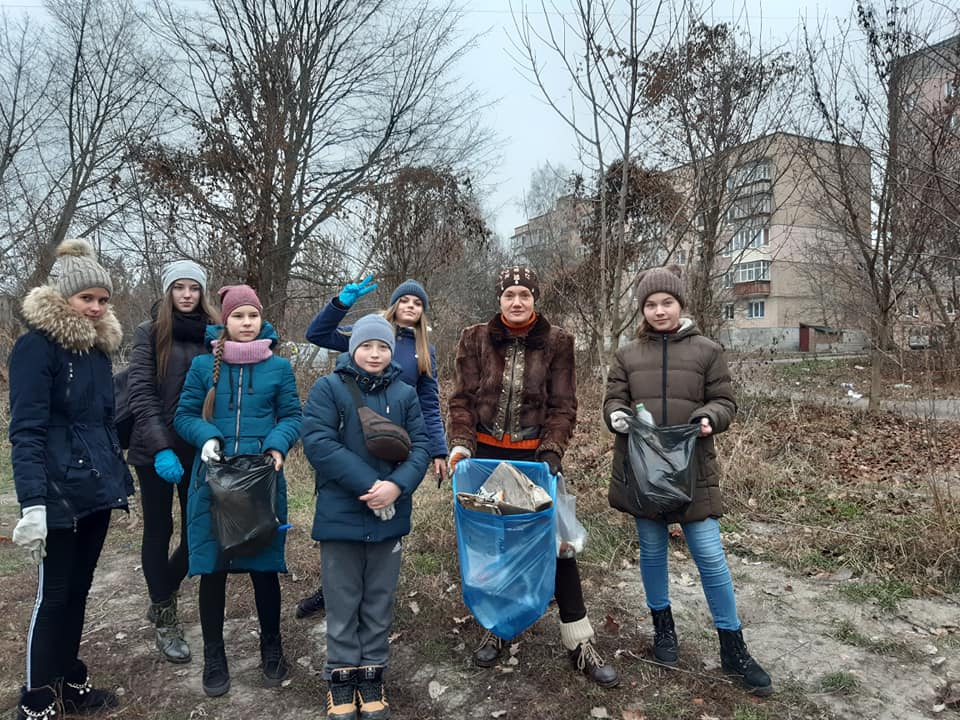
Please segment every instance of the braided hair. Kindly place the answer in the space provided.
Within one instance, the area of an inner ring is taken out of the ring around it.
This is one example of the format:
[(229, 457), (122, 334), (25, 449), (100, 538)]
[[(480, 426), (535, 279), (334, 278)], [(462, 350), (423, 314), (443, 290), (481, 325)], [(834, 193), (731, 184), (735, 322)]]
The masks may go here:
[(215, 405), (216, 389), (218, 383), (225, 343), (228, 337), (228, 332), (225, 325), (224, 328), (214, 347), (214, 360), (212, 372), (212, 386), (209, 390), (205, 398), (202, 410), (202, 419), (209, 421), (212, 419)]

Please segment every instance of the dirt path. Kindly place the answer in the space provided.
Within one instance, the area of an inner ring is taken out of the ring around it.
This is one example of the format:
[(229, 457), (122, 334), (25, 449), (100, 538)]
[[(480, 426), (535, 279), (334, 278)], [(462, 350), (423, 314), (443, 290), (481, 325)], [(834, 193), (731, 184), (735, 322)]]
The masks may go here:
[[(949, 709), (936, 714), (937, 689), (948, 681), (960, 682), (958, 606), (952, 599), (903, 601), (895, 612), (887, 612), (870, 603), (860, 604), (845, 599), (839, 589), (848, 579), (842, 574), (813, 578), (789, 577), (779, 566), (745, 559), (731, 552), (731, 564), (748, 645), (774, 677), (779, 696), (794, 694), (823, 708), (820, 717), (856, 720), (904, 720), (954, 716)], [(152, 643), (152, 629), (143, 618), (146, 597), (136, 555), (130, 547), (109, 547), (103, 555), (91, 595), (85, 643), (116, 659), (121, 658), (129, 673), (122, 692), (125, 705), (149, 709), (145, 716), (157, 720), (180, 718), (268, 718), (275, 720), (322, 717), (321, 681), (318, 672), (324, 663), (324, 621), (297, 621), (284, 617), (287, 655), (294, 667), (290, 680), (280, 690), (264, 690), (260, 684), (255, 616), (245, 613), (227, 617), (226, 635), (233, 687), (225, 697), (212, 701), (203, 695), (200, 685), (202, 643), (196, 618), (196, 581), (184, 587), (182, 606), (187, 635), (197, 655), (189, 665), (177, 666), (160, 661)], [(513, 711), (510, 700), (536, 668), (523, 661), (527, 650), (521, 641), (517, 667), (482, 672), (470, 666), (468, 642), (457, 645), (457, 661), (424, 662), (423, 648), (411, 648), (401, 635), (393, 644), (392, 668), (418, 693), (432, 697), (433, 717), (460, 720), (499, 717), (533, 717)], [(719, 676), (715, 634), (706, 626), (709, 615), (692, 560), (678, 549), (671, 558), (671, 589), (685, 672)], [(649, 638), (642, 590), (636, 566), (614, 572), (603, 587), (589, 586), (590, 604), (623, 607), (619, 636), (601, 640), (607, 650), (616, 645), (619, 664), (639, 662)], [(649, 698), (628, 685), (596, 696), (596, 717), (640, 717), (623, 714)], [(550, 639), (555, 633), (555, 611), (527, 633)], [(294, 577), (287, 576), (285, 583), (285, 613), (307, 581), (290, 587)], [(830, 678), (858, 683), (846, 691), (822, 689)], [(397, 703), (394, 718), (416, 720)], [(731, 544), (750, 545), (750, 530)], [(247, 592), (242, 576), (231, 587)], [(720, 717), (704, 706), (702, 718)], [(572, 691), (595, 692), (583, 684)], [(755, 538), (770, 529), (757, 526)]]

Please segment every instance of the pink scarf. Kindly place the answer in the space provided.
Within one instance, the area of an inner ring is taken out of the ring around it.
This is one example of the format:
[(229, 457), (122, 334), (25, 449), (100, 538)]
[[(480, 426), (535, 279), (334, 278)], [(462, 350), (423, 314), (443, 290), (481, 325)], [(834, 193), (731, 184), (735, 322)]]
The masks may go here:
[[(268, 358), (273, 354), (271, 348), (272, 340), (267, 338), (246, 342), (224, 341), (223, 360), (228, 363), (238, 365), (254, 364)], [(215, 350), (220, 340), (216, 340), (212, 343)]]

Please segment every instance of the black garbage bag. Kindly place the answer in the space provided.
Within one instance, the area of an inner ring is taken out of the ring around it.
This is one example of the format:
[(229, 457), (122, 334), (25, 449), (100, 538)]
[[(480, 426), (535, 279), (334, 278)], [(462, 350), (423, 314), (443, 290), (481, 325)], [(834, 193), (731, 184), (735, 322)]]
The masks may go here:
[(643, 514), (655, 516), (682, 513), (692, 500), (695, 479), (690, 469), (700, 428), (700, 424), (691, 424), (657, 427), (651, 426), (629, 417), (628, 451), (624, 471), (627, 487)]
[(268, 547), (274, 539), (280, 523), (276, 513), (276, 497), (277, 475), (272, 458), (264, 455), (238, 455), (207, 463), (206, 478), (212, 494), (212, 506), (211, 511), (214, 529), (222, 551), (227, 558), (254, 555)]

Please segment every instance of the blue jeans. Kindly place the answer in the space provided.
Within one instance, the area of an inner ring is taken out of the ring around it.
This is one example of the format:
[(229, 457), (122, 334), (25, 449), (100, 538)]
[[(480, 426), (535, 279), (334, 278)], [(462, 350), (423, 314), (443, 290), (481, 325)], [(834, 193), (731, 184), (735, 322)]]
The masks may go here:
[[(716, 628), (735, 631), (740, 629), (741, 624), (737, 614), (733, 584), (722, 545), (718, 520), (713, 517), (700, 521), (683, 523), (682, 527), (687, 545), (698, 568), (704, 593), (710, 609)], [(668, 583), (668, 527), (663, 522), (637, 518), (636, 523), (640, 545), (640, 568), (648, 606), (652, 610), (661, 610), (670, 606)]]

